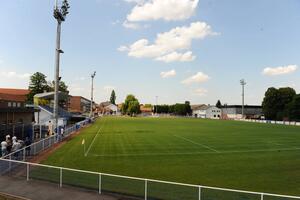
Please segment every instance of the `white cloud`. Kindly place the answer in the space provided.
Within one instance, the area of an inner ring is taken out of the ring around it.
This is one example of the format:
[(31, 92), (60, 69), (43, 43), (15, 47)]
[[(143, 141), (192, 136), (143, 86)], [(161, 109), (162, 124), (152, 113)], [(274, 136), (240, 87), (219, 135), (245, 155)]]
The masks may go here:
[[(218, 33), (213, 32), (210, 26), (204, 22), (195, 22), (191, 23), (189, 27), (184, 26), (182, 27), (177, 27), (167, 32), (157, 34), (154, 44), (149, 44), (149, 41), (146, 39), (141, 39), (128, 46), (122, 46), (117, 50), (122, 51), (128, 51), (128, 56), (139, 58), (158, 58), (166, 55), (166, 54), (174, 53), (175, 51), (182, 50), (191, 49), (192, 40), (197, 39), (203, 39), (211, 35), (215, 35)], [(162, 60), (164, 58), (159, 58)], [(186, 56), (191, 53), (188, 53)]]
[(200, 0), (150, 0), (146, 1), (138, 0), (125, 0), (128, 2), (134, 2), (138, 3), (132, 10), (130, 14), (127, 15), (127, 20), (130, 21), (138, 21), (157, 20), (162, 19), (168, 21), (182, 20), (190, 18), (194, 13), (198, 5), (199, 1)]
[(168, 63), (177, 61), (184, 62), (189, 62), (195, 60), (196, 56), (193, 56), (192, 52), (190, 51), (189, 51), (185, 53), (179, 53), (175, 51), (171, 53), (160, 57), (157, 57), (156, 60), (161, 61)]
[(167, 78), (176, 76), (176, 72), (174, 69), (169, 71), (163, 72), (161, 72), (160, 75), (162, 78)]
[(122, 52), (127, 51), (129, 51), (128, 47), (124, 46), (120, 46), (117, 50)]
[(129, 22), (126, 20), (125, 20), (122, 25), (123, 25), (123, 27), (130, 29), (136, 29), (134, 30), (141, 28), (139, 24)]
[(203, 88), (199, 88), (193, 91), (193, 95), (200, 96), (207, 96), (208, 90), (207, 90)]
[(28, 73), (20, 74), (15, 73), (17, 72), (10, 71), (12, 72), (8, 72), (2, 71), (4, 72), (0, 72), (0, 77), (4, 79), (16, 79), (14, 78), (23, 79), (29, 79), (29, 77), (32, 76)]
[(200, 83), (208, 81), (210, 78), (210, 77), (202, 72), (199, 72), (194, 75), (182, 81), (183, 85), (184, 84)]
[(281, 66), (272, 68), (270, 67), (265, 68), (262, 73), (265, 75), (272, 76), (287, 74), (288, 74), (292, 73), (296, 71), (298, 67), (297, 65), (289, 65), (285, 66)]
[(142, 4), (144, 1), (145, 0), (124, 0), (125, 2), (132, 3)]

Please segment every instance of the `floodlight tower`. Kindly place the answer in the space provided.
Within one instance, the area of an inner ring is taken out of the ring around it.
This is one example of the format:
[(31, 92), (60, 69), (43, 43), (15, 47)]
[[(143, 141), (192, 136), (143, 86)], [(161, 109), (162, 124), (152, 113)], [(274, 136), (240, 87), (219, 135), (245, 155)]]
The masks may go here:
[(242, 87), (242, 118), (244, 118), (244, 96), (245, 96), (244, 92), (244, 88), (246, 84), (245, 80), (243, 78), (242, 80), (241, 78), (240, 83)]
[(91, 75), (91, 80), (92, 78), (91, 85), (91, 106), (90, 110), (91, 108), (90, 113), (90, 118), (94, 117), (93, 116), (93, 97), (94, 83), (94, 79), (96, 75), (96, 71), (92, 74)]
[(54, 95), (54, 108), (53, 117), (55, 121), (54, 125), (57, 131), (58, 123), (58, 111), (59, 91), (59, 83), (60, 79), (59, 75), (60, 59), (60, 54), (64, 53), (63, 51), (60, 47), (61, 29), (61, 25), (64, 20), (65, 22), (66, 17), (69, 12), (68, 11), (70, 7), (68, 1), (69, 0), (63, 0), (60, 6), (58, 6), (58, 0), (55, 0), (54, 13), (53, 12), (54, 17), (57, 21), (57, 26), (56, 45), (55, 64), (55, 75), (54, 79), (55, 84)]

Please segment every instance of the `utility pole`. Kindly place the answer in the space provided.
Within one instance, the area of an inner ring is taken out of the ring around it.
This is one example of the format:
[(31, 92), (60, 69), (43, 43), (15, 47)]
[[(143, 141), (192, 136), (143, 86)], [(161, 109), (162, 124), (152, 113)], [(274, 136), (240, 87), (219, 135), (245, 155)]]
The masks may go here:
[(96, 71), (92, 74), (91, 75), (91, 80), (92, 78), (91, 85), (91, 106), (90, 110), (91, 108), (90, 113), (90, 118), (94, 117), (93, 116), (93, 97), (94, 83), (93, 84), (94, 80), (94, 79), (96, 75)]
[(242, 86), (242, 118), (244, 118), (244, 96), (245, 96), (244, 92), (244, 88), (246, 84), (245, 80), (243, 78), (242, 80), (241, 78), (240, 83)]
[(55, 84), (54, 95), (54, 106), (53, 117), (55, 121), (54, 124), (57, 134), (58, 132), (58, 112), (59, 92), (59, 83), (60, 79), (59, 75), (60, 61), (60, 54), (65, 53), (60, 49), (61, 29), (61, 25), (64, 20), (65, 22), (66, 15), (69, 13), (68, 10), (70, 8), (69, 4), (67, 0), (63, 0), (61, 6), (58, 6), (58, 0), (55, 0), (54, 13), (54, 17), (57, 21), (57, 27), (56, 44), (55, 63), (55, 75), (54, 79)]

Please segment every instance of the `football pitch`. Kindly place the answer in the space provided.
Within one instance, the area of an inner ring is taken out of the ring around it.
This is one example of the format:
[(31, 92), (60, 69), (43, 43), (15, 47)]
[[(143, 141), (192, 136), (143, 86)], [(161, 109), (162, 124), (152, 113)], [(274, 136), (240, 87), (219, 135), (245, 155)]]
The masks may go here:
[(184, 118), (141, 118), (119, 117), (104, 117), (99, 119), (92, 125), (82, 130), (80, 134), (72, 139), (48, 157), (43, 163), (58, 166), (98, 172), (185, 183), (271, 193), (293, 195), (300, 195), (300, 127), (232, 121), (212, 120)]

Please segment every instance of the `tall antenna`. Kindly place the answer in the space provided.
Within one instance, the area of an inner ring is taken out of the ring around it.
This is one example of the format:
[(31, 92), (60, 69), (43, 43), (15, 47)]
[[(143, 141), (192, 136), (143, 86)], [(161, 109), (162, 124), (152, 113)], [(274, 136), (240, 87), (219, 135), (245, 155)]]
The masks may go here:
[(245, 80), (243, 78), (242, 80), (241, 78), (240, 83), (242, 86), (242, 118), (244, 118), (244, 96), (245, 96), (244, 92), (244, 88), (246, 84)]

